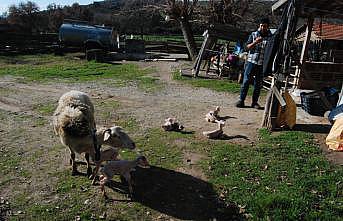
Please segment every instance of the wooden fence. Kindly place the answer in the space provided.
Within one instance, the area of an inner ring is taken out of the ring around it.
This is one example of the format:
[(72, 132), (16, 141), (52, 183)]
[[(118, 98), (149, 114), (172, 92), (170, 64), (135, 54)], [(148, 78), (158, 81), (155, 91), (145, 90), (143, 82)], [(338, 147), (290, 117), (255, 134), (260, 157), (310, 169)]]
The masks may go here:
[(58, 42), (58, 34), (35, 34), (13, 33), (0, 33), (0, 53), (42, 53), (53, 52), (53, 45), (56, 45)]

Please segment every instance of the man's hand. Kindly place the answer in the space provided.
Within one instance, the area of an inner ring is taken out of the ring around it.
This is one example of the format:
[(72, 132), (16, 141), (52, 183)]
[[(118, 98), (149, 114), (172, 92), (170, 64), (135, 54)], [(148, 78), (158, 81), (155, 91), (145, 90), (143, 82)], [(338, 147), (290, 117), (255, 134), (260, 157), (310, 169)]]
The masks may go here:
[(261, 37), (257, 37), (255, 40), (255, 44), (257, 44), (261, 42), (262, 42), (263, 38)]
[(261, 37), (257, 37), (252, 43), (247, 45), (247, 49), (249, 50), (255, 47), (255, 46), (263, 41), (263, 38)]

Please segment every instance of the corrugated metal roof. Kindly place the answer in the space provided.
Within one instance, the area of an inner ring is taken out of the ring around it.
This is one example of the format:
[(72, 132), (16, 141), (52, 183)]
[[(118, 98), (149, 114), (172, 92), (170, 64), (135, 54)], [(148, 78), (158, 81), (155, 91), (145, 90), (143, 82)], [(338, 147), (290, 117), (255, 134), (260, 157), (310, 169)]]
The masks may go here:
[(321, 39), (330, 39), (339, 40), (343, 40), (343, 24), (333, 24), (325, 23), (319, 24), (321, 23), (316, 23), (315, 25), (314, 23), (313, 32)]
[[(335, 24), (325, 23), (319, 24), (321, 23), (315, 23), (311, 34), (311, 41), (320, 40), (343, 40), (343, 24)], [(305, 35), (305, 29), (302, 28), (303, 32), (297, 36), (296, 40), (299, 41), (304, 41)]]

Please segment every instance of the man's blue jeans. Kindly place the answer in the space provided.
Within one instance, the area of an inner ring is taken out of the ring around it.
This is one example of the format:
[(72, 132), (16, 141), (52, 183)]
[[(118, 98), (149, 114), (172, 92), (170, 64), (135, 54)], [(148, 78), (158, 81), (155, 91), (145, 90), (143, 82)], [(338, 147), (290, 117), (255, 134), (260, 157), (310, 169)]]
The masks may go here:
[(256, 104), (258, 101), (260, 93), (262, 86), (263, 78), (262, 65), (258, 65), (250, 62), (246, 62), (248, 63), (245, 66), (243, 82), (241, 86), (240, 95), (240, 100), (244, 102), (245, 99), (247, 95), (249, 87), (249, 82), (252, 76), (255, 76), (254, 83), (254, 87), (252, 100), (252, 104)]

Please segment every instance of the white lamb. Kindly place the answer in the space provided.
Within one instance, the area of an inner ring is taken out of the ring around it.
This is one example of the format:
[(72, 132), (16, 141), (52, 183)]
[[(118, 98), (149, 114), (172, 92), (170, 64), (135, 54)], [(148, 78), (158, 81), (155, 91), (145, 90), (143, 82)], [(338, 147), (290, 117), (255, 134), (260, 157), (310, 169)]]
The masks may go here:
[(216, 121), (218, 125), (218, 128), (215, 130), (211, 131), (207, 131), (203, 132), (203, 135), (210, 139), (214, 139), (219, 138), (223, 135), (223, 128), (225, 124), (225, 121), (221, 121), (223, 120), (219, 121)]
[(165, 118), (165, 122), (161, 127), (166, 131), (175, 131), (179, 132), (183, 130), (184, 128), (184, 126), (179, 123), (175, 118), (167, 118), (166, 120)]
[(107, 198), (107, 196), (105, 190), (105, 184), (110, 181), (113, 177), (115, 175), (119, 175), (125, 178), (125, 179), (128, 183), (129, 190), (130, 196), (132, 196), (133, 190), (132, 184), (131, 175), (130, 173), (135, 170), (135, 167), (139, 166), (143, 168), (149, 168), (149, 164), (145, 156), (139, 156), (134, 160), (130, 161), (126, 160), (122, 160), (112, 161), (108, 162), (104, 167), (99, 170), (101, 174), (99, 178), (101, 191), (104, 197)]
[(87, 174), (90, 175), (92, 171), (89, 162), (89, 157), (91, 157), (98, 167), (101, 162), (101, 156), (97, 159), (96, 154), (100, 146), (104, 144), (113, 147), (126, 147), (130, 149), (134, 149), (135, 145), (131, 138), (118, 126), (114, 126), (110, 128), (105, 128), (103, 127), (96, 129), (94, 117), (94, 107), (88, 95), (85, 93), (78, 91), (70, 91), (61, 96), (59, 100), (58, 105), (53, 115), (53, 125), (55, 133), (59, 136), (62, 144), (70, 149), (70, 161), (72, 165), (72, 175), (77, 174), (77, 166), (75, 162), (75, 153), (82, 154), (80, 153), (85, 153), (85, 157), (87, 162)]
[(214, 111), (210, 111), (206, 114), (205, 119), (207, 122), (211, 122), (213, 123), (217, 121), (219, 117), (218, 112), (219, 114), (220, 108), (221, 107), (217, 106), (216, 107)]

